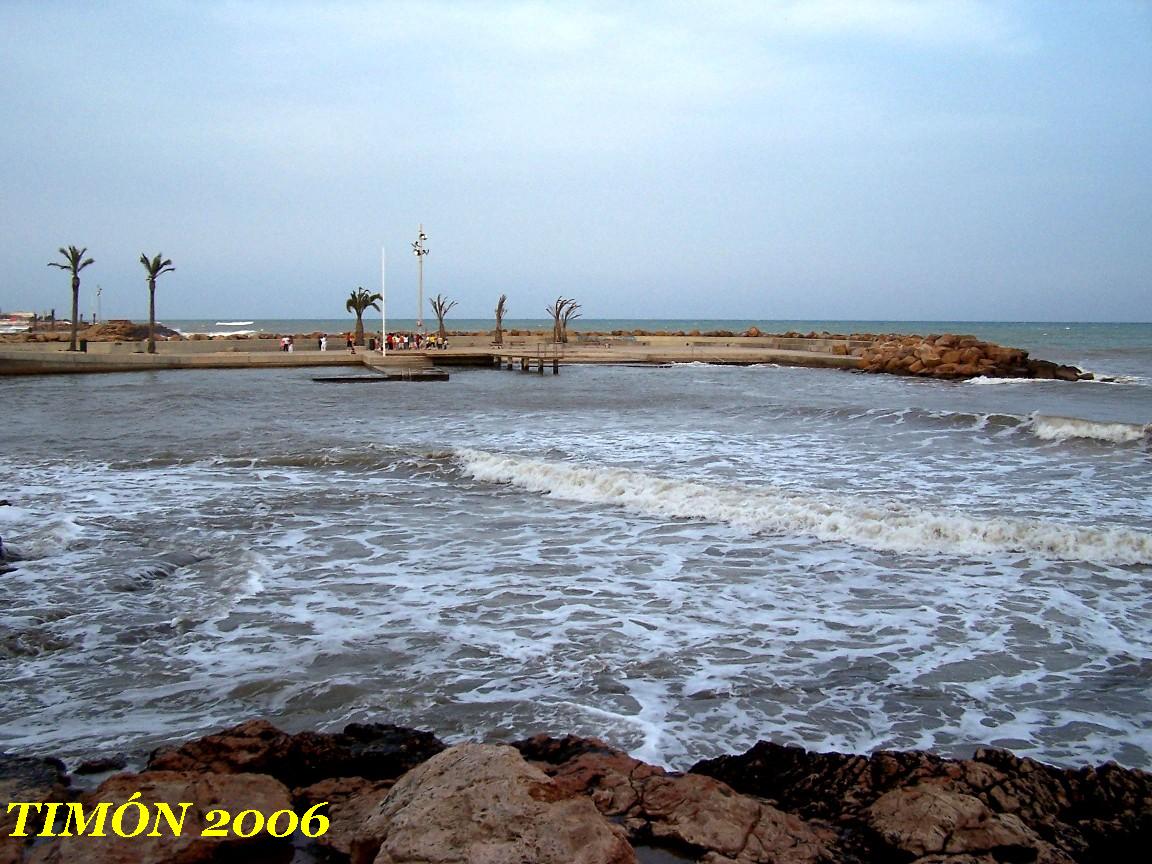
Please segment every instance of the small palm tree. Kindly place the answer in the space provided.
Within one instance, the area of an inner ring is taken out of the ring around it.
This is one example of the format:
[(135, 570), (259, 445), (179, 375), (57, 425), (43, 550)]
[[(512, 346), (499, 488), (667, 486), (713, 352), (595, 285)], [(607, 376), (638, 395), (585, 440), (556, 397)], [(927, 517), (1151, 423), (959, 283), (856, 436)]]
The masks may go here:
[(358, 287), (355, 291), (351, 292), (350, 296), (346, 303), (346, 310), (356, 315), (356, 322), (354, 344), (360, 346), (364, 346), (364, 329), (362, 317), (367, 308), (379, 309), (378, 303), (383, 300), (382, 293), (370, 293), (362, 287)]
[(506, 309), (506, 295), (501, 293), (495, 311), (495, 323), (494, 344), (499, 345), (503, 345), (503, 328), (502, 324)]
[(79, 272), (95, 261), (91, 258), (84, 259), (86, 248), (79, 249), (73, 245), (66, 248), (60, 247), (59, 252), (64, 257), (65, 263), (49, 262), (48, 266), (70, 271), (72, 275), (71, 281), (72, 295), (71, 334), (69, 351), (77, 351), (78, 309), (78, 301), (80, 282)]
[(435, 298), (431, 299), (430, 303), (438, 321), (438, 336), (442, 343), (445, 340), (447, 335), (444, 320), (447, 313), (457, 305), (457, 301), (450, 301), (439, 293)]
[(151, 259), (142, 253), (140, 257), (140, 262), (146, 270), (149, 293), (149, 329), (147, 353), (156, 354), (155, 335), (155, 300), (156, 278), (164, 273), (174, 271), (174, 267), (169, 259), (164, 259), (161, 252)]

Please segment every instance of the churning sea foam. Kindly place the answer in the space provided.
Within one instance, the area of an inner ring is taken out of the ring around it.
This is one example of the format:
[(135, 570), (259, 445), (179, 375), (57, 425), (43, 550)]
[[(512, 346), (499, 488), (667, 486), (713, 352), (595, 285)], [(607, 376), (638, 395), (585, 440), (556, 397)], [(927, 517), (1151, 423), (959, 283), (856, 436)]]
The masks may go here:
[(522, 458), (461, 448), (455, 454), (463, 473), (481, 482), (501, 483), (571, 501), (596, 505), (610, 505), (648, 516), (694, 519), (726, 523), (758, 534), (803, 534), (828, 542), (840, 542), (886, 552), (985, 556), (1011, 552), (1058, 560), (1127, 564), (1152, 563), (1152, 534), (1118, 527), (1082, 527), (1059, 522), (1033, 519), (974, 517), (961, 512), (918, 511), (901, 504), (794, 492), (773, 487), (734, 486), (670, 479), (632, 470), (603, 466), (584, 466)]

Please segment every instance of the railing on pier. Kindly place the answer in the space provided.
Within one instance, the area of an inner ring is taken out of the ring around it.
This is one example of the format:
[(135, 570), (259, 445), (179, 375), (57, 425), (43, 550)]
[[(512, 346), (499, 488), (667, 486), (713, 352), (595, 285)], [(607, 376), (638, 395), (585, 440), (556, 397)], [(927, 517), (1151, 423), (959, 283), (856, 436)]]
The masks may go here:
[(518, 362), (520, 371), (528, 372), (535, 368), (540, 375), (544, 373), (545, 363), (551, 363), (553, 375), (559, 373), (560, 362), (564, 355), (564, 343), (538, 342), (532, 346), (524, 345), (493, 346), (493, 359), (495, 367), (513, 370)]

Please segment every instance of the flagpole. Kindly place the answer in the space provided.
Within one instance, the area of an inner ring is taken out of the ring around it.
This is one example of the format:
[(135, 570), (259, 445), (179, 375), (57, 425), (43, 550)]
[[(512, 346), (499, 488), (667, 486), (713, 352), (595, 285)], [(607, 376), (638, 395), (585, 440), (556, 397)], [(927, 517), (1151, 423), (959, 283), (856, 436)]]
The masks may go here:
[(380, 251), (380, 356), (388, 357), (388, 254), (381, 244)]

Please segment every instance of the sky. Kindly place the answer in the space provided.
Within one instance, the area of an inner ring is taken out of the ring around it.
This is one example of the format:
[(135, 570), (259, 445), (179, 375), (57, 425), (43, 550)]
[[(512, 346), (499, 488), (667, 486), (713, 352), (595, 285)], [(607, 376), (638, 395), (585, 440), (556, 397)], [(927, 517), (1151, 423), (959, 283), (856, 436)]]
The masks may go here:
[(421, 223), (428, 237), (423, 291), (458, 301), (450, 317), (487, 318), (505, 292), (509, 318), (539, 318), (557, 296), (575, 297), (589, 318), (1152, 321), (1152, 0), (792, 0), (661, 2), (397, 2), (282, 0), (255, 2), (0, 0), (0, 310), (69, 312), (70, 276), (46, 265), (67, 245), (85, 246), (95, 263), (82, 272), (81, 310), (91, 314), (99, 285), (102, 317), (147, 319), (147, 288), (139, 255), (163, 253), (177, 268), (158, 282), (159, 319), (337, 318), (355, 287), (379, 291), (384, 250), (389, 317), (417, 317), (417, 263), (410, 246)]

